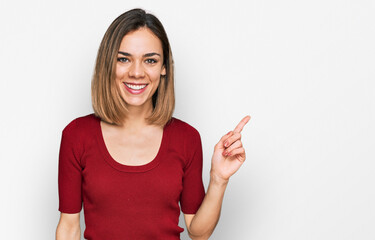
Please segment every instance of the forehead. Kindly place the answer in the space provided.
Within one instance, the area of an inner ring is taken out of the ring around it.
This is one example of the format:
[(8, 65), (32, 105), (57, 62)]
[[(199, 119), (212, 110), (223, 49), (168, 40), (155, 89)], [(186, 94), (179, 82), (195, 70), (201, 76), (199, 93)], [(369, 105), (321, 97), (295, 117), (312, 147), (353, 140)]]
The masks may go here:
[(152, 52), (159, 53), (161, 56), (163, 52), (162, 48), (162, 44), (160, 40), (152, 31), (147, 28), (140, 28), (140, 29), (130, 32), (124, 36), (121, 42), (120, 46), (119, 51), (122, 51), (127, 52), (133, 55), (143, 55), (146, 53), (150, 53)]

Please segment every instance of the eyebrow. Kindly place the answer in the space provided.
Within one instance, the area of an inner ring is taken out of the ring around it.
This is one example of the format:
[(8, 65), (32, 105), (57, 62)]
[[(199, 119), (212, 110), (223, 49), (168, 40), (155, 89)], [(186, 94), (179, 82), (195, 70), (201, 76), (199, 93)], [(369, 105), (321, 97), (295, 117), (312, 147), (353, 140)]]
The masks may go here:
[[(147, 53), (142, 56), (146, 57), (150, 57), (156, 55), (158, 55), (160, 57), (162, 56), (158, 53), (152, 52), (151, 53)], [(119, 51), (118, 53), (121, 54), (125, 56), (132, 56), (130, 53), (126, 52)]]

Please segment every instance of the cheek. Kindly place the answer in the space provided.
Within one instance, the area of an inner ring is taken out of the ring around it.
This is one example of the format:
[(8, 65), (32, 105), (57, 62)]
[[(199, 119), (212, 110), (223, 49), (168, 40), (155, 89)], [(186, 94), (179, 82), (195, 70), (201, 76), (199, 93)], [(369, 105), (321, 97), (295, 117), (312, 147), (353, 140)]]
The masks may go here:
[(160, 80), (161, 74), (161, 72), (159, 71), (150, 71), (149, 70), (148, 75), (153, 83), (156, 84), (156, 83), (158, 84)]
[(160, 83), (160, 77), (159, 75), (155, 75), (152, 79), (152, 82), (154, 91), (156, 91), (156, 90), (158, 87)]
[(116, 68), (115, 75), (116, 73), (116, 78), (119, 79), (123, 78), (126, 72), (126, 68), (122, 66), (117, 65)]
[(155, 92), (158, 87), (160, 83), (160, 79), (158, 79), (154, 81), (154, 84)]

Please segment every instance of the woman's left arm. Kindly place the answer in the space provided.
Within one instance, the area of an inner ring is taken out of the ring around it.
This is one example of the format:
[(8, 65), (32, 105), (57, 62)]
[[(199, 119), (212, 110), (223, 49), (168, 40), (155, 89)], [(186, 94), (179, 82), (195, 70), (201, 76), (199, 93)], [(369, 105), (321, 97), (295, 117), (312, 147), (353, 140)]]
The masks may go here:
[(214, 230), (219, 220), (224, 193), (230, 178), (242, 165), (246, 158), (245, 151), (242, 145), (241, 138), (241, 132), (243, 128), (250, 119), (250, 116), (247, 116), (241, 120), (234, 130), (223, 136), (215, 146), (211, 164), (210, 181), (205, 197), (201, 205), (196, 214), (184, 214), (186, 226), (190, 237), (194, 240), (208, 239)]

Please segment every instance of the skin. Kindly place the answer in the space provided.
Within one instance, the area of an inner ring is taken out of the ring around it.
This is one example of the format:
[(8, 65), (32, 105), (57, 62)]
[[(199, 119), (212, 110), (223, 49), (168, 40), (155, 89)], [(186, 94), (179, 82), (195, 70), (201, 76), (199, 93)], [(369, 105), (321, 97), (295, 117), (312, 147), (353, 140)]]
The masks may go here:
[[(122, 126), (116, 126), (101, 122), (103, 137), (107, 148), (113, 158), (120, 163), (128, 165), (143, 165), (155, 158), (161, 143), (163, 130), (160, 126), (150, 125), (144, 120), (152, 113), (152, 96), (155, 92), (160, 82), (161, 75), (165, 75), (166, 71), (163, 65), (163, 53), (160, 41), (147, 27), (129, 33), (123, 38), (120, 46), (116, 68), (116, 83), (120, 88), (121, 97), (125, 100), (129, 113)], [(211, 162), (210, 181), (205, 198), (196, 214), (184, 214), (185, 221), (189, 236), (193, 239), (208, 239), (214, 230), (219, 219), (224, 193), (230, 177), (240, 168), (246, 158), (245, 152), (241, 140), (241, 131), (250, 119), (249, 115), (241, 120), (234, 130), (223, 136), (215, 146)], [(60, 219), (56, 233), (56, 240), (71, 239), (80, 239), (79, 213), (73, 214), (61, 213)], [(135, 95), (128, 92), (124, 86), (124, 82), (131, 83), (148, 84), (146, 90), (140, 94)]]
[(206, 195), (201, 205), (196, 214), (192, 215), (185, 214), (185, 220), (188, 230), (189, 235), (192, 239), (200, 240), (207, 239), (210, 237), (216, 226), (220, 217), (221, 208), (224, 195), (229, 179), (243, 164), (246, 158), (245, 150), (242, 145), (241, 138), (241, 132), (243, 128), (248, 122), (250, 120), (250, 116), (245, 116), (235, 128), (234, 130), (229, 132), (221, 138), (219, 142), (215, 146), (211, 162), (210, 181)]

